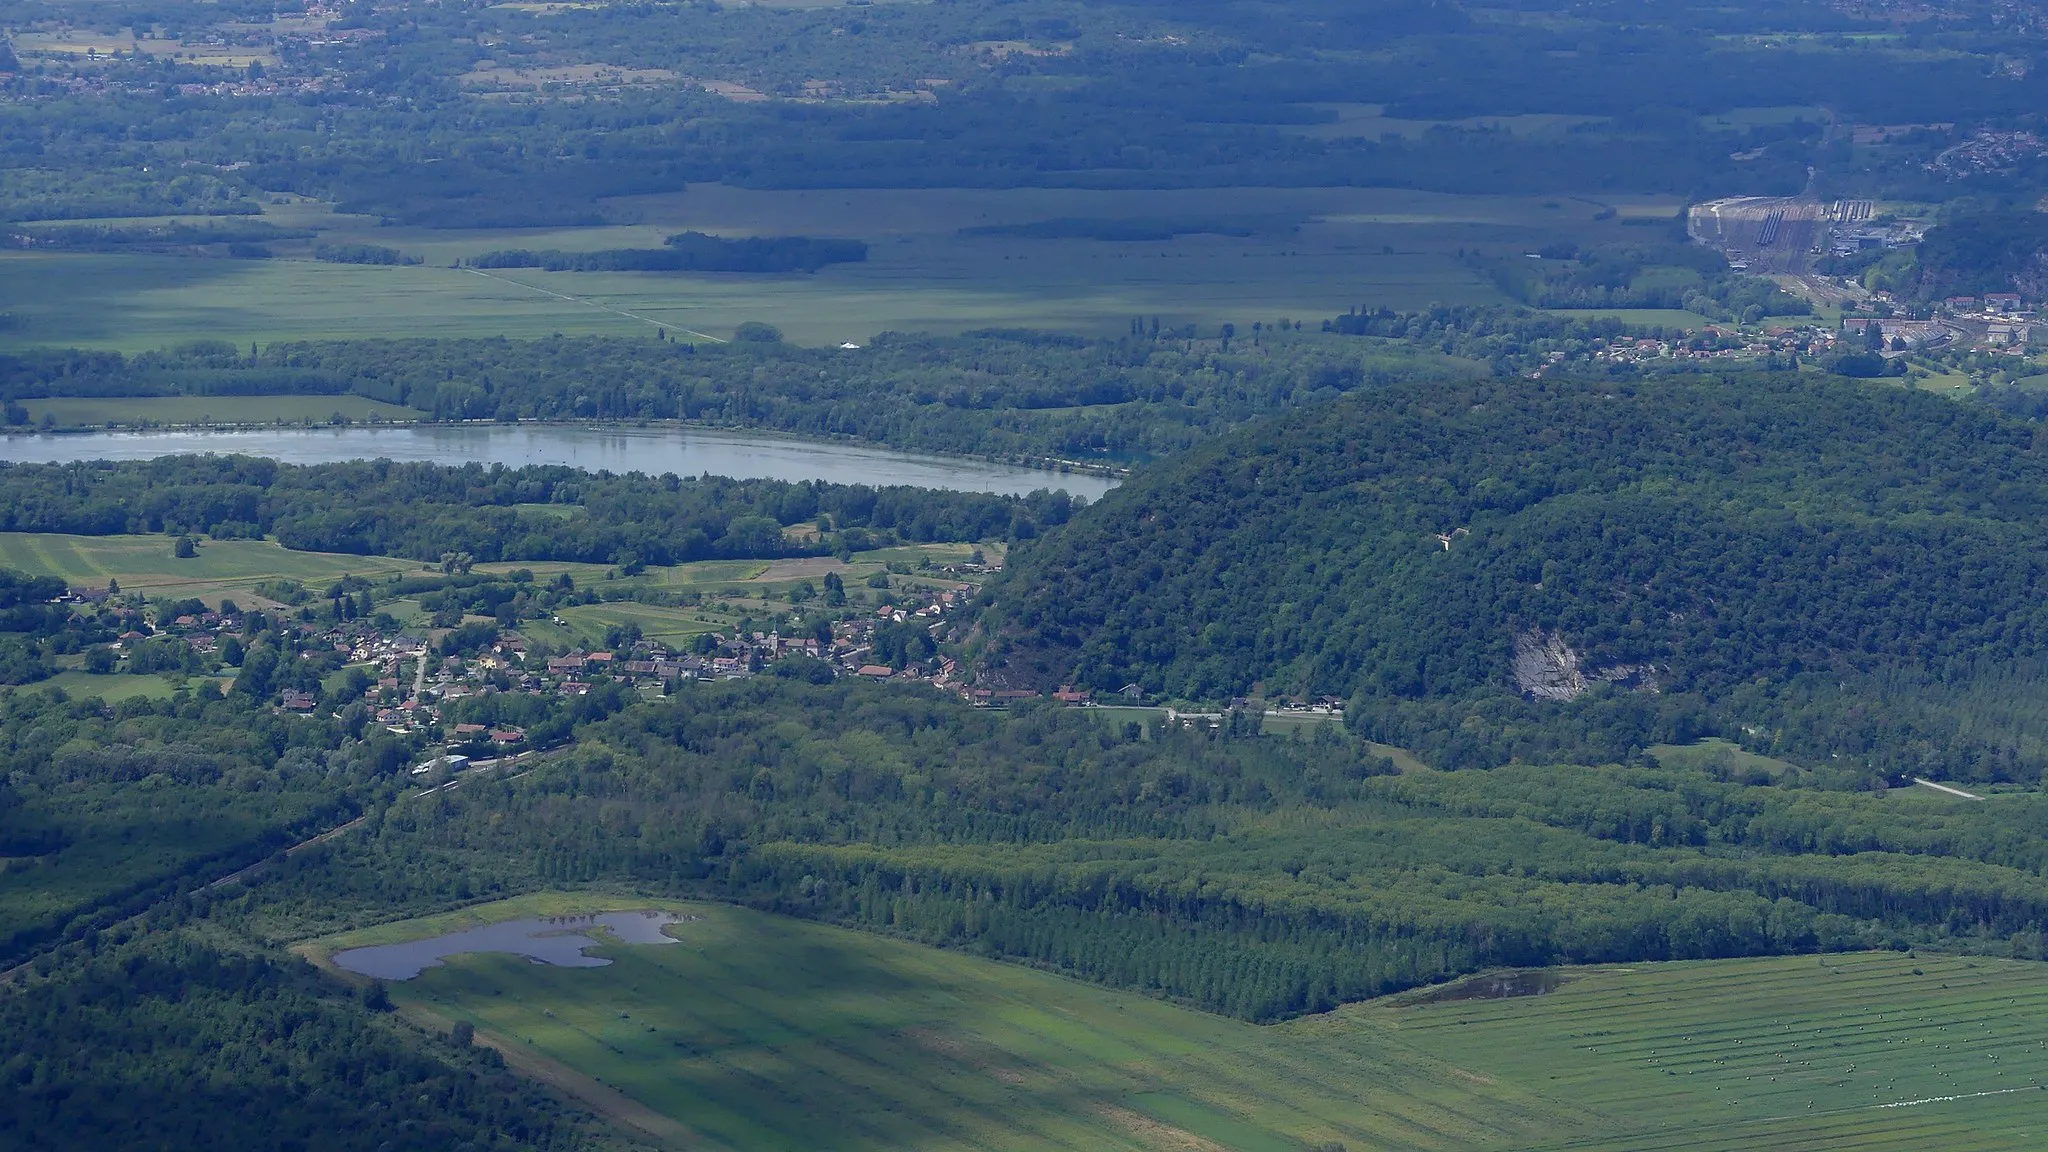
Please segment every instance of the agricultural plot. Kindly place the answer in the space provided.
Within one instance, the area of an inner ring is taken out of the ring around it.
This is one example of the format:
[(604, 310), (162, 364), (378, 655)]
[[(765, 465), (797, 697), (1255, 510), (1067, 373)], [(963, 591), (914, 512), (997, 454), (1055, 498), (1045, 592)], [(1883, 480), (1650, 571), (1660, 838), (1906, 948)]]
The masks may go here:
[(2040, 1143), (2048, 995), (2037, 964), (1881, 953), (1561, 970), (1543, 996), (1433, 1002), (1412, 996), (1263, 1028), (965, 955), (729, 907), (556, 893), (332, 937), (301, 949), (321, 963), (339, 948), (408, 940), (515, 916), (661, 906), (697, 918), (671, 928), (677, 945), (603, 947), (604, 969), (554, 969), (509, 956), (463, 956), (390, 989), (402, 1008), (436, 1027), (467, 1019), (520, 1069), (567, 1087), (679, 1146), (743, 1148), (1041, 1149), (1074, 1148), (1288, 1150), (1337, 1141), (1349, 1148), (1823, 1149), (2020, 1148)]
[(1656, 965), (1589, 971), (1549, 995), (1508, 1001), (1472, 1000), (1412, 1009), (1377, 1007), (1335, 1013), (1334, 1021), (1362, 1015), (1391, 1025), (1403, 1040), (1468, 1069), (1577, 1102), (1618, 1125), (1610, 1136), (1572, 1143), (1571, 1147), (1607, 1149), (2015, 1149), (2047, 1142), (2048, 1044), (2040, 1039), (2048, 1014), (2048, 987), (2039, 964), (2002, 960), (1872, 953)]
[[(597, 1081), (682, 1128), (677, 1145), (756, 1149), (1233, 1149), (1298, 1152), (1304, 1141), (1461, 1147), (1509, 1142), (1580, 1123), (1581, 1113), (1509, 1087), (1482, 1103), (1455, 1070), (1413, 1049), (1388, 1048), (1378, 1028), (1307, 1046), (1288, 1035), (1013, 966), (740, 909), (663, 904), (700, 918), (672, 928), (678, 945), (606, 948), (610, 968), (552, 969), (509, 956), (466, 956), (390, 988), (395, 1002), (435, 1020), (466, 1020), (539, 1075), (560, 1066)], [(425, 935), (465, 922), (447, 917), (322, 941), (313, 954)], [(648, 900), (585, 901), (556, 895), (535, 906), (514, 900), (487, 910), (492, 919), (538, 912), (650, 907)]]
[(1310, 106), (1333, 114), (1335, 119), (1323, 123), (1285, 127), (1284, 131), (1317, 139), (1368, 138), (1420, 139), (1437, 127), (1465, 131), (1481, 130), (1505, 132), (1519, 137), (1540, 138), (1560, 136), (1574, 128), (1608, 122), (1606, 117), (1562, 114), (1535, 114), (1482, 116), (1451, 120), (1403, 119), (1386, 115), (1384, 105), (1357, 103), (1329, 103)]
[[(523, 231), (386, 228), (303, 201), (270, 207), (267, 219), (284, 227), (317, 229), (322, 243), (373, 243), (424, 259), (420, 266), (374, 267), (313, 262), (309, 242), (280, 242), (271, 261), (137, 254), (0, 253), (0, 309), (17, 318), (0, 342), (146, 349), (205, 335), (235, 341), (386, 336), (606, 334), (720, 339), (748, 319), (770, 321), (799, 343), (863, 342), (883, 330), (951, 332), (994, 325), (1115, 333), (1137, 316), (1208, 326), (1290, 318), (1313, 321), (1358, 305), (1403, 308), (1500, 301), (1499, 292), (1464, 256), (1515, 253), (1551, 242), (1593, 243), (1630, 237), (1609, 205), (1583, 199), (1441, 195), (1389, 189), (1212, 189), (1179, 191), (993, 190), (753, 191), (705, 185), (680, 195), (623, 199), (612, 207), (628, 225)], [(692, 229), (718, 235), (828, 235), (865, 240), (870, 258), (808, 275), (547, 272), (534, 269), (464, 270), (450, 265), (495, 249), (658, 247), (667, 234)], [(1161, 221), (1220, 229), (1155, 240), (1101, 240), (1015, 230), (1105, 221)]]
[[(696, 636), (730, 626), (730, 621), (697, 607), (665, 607), (625, 601), (563, 608), (558, 614), (563, 623), (556, 631), (565, 630), (577, 643), (587, 647), (601, 647), (608, 631), (613, 627), (638, 626), (644, 639), (676, 646)], [(522, 625), (522, 631), (533, 634), (533, 625)]]
[(1660, 744), (1648, 747), (1645, 751), (1663, 766), (1701, 770), (1717, 766), (1736, 773), (1762, 772), (1773, 778), (1795, 767), (1786, 761), (1749, 752), (1725, 739), (1711, 738), (1687, 745)]
[(411, 422), (423, 416), (418, 410), (354, 395), (273, 396), (198, 396), (34, 399), (23, 402), (32, 423), (41, 424), (46, 418), (57, 428), (193, 424), (254, 424), (328, 422), (337, 418), (355, 422)]
[(68, 670), (28, 686), (32, 689), (58, 689), (75, 698), (97, 698), (113, 703), (132, 698), (167, 699), (181, 687), (191, 687), (206, 678), (158, 675), (93, 674), (78, 670)]
[(58, 576), (76, 585), (104, 587), (110, 578), (118, 581), (123, 590), (163, 596), (194, 597), (216, 604), (222, 596), (246, 599), (260, 582), (284, 577), (312, 584), (330, 582), (346, 574), (373, 577), (418, 571), (418, 562), (391, 558), (294, 551), (268, 541), (201, 541), (196, 558), (175, 559), (172, 539), (157, 534), (92, 537), (39, 533), (0, 533), (0, 566), (35, 575)]

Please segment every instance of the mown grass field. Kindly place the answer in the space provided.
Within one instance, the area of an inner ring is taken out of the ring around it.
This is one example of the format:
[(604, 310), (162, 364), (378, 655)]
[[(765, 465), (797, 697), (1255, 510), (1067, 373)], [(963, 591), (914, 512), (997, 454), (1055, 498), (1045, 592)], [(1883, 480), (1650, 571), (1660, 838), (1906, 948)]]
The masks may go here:
[[(644, 638), (674, 647), (698, 635), (730, 627), (732, 622), (719, 613), (708, 613), (700, 607), (666, 607), (625, 601), (563, 608), (558, 614), (564, 623), (556, 631), (566, 631), (575, 643), (590, 648), (601, 647), (608, 629), (617, 626), (637, 625)], [(526, 624), (521, 629), (529, 635), (539, 635), (534, 625)]]
[(354, 395), (309, 395), (301, 396), (200, 396), (31, 399), (23, 402), (32, 423), (40, 424), (47, 416), (60, 428), (185, 424), (327, 422), (337, 415), (351, 421), (410, 422), (424, 415), (418, 410)]
[(31, 574), (57, 576), (75, 585), (104, 587), (111, 577), (125, 590), (163, 596), (194, 597), (216, 604), (221, 597), (245, 597), (262, 581), (279, 578), (297, 579), (311, 584), (331, 581), (345, 574), (373, 577), (420, 571), (419, 563), (400, 559), (287, 550), (273, 541), (201, 540), (196, 558), (175, 559), (172, 538), (159, 535), (126, 535), (94, 537), (39, 533), (0, 533), (0, 566)]
[[(97, 697), (110, 703), (132, 698), (167, 699), (180, 687), (198, 685), (206, 677), (168, 677), (164, 675), (94, 674), (73, 668), (27, 686), (28, 690), (56, 688), (75, 698)], [(222, 680), (223, 687), (229, 681)]]
[[(688, 1129), (677, 1145), (740, 1149), (1243, 1149), (1247, 1152), (1299, 1152), (1303, 1140), (1345, 1140), (1356, 1149), (1389, 1138), (1449, 1148), (1496, 1142), (1578, 1122), (1579, 1113), (1510, 1088), (1478, 1113), (1469, 1087), (1454, 1070), (1412, 1049), (1386, 1050), (1377, 1028), (1307, 1047), (1288, 1035), (1036, 972), (873, 936), (726, 907), (672, 905), (704, 918), (673, 929), (681, 944), (608, 949), (616, 964), (601, 970), (549, 969), (509, 956), (468, 956), (391, 988), (396, 1002), (444, 1020), (464, 1019), (506, 1043), (589, 1076)], [(399, 925), (322, 942), (320, 950), (407, 938), (413, 927)], [(490, 909), (497, 916), (600, 907), (558, 897), (535, 906), (511, 902)], [(609, 907), (648, 907), (650, 901), (626, 899)]]
[(510, 916), (661, 906), (702, 917), (671, 929), (679, 945), (605, 948), (608, 969), (553, 969), (508, 956), (466, 956), (391, 989), (398, 1004), (439, 1026), (464, 1018), (537, 1074), (569, 1069), (680, 1127), (670, 1135), (678, 1146), (766, 1149), (1234, 1149), (1289, 1152), (1335, 1140), (1352, 1149), (2012, 1149), (2042, 1146), (2047, 1129), (2048, 986), (2037, 963), (1879, 953), (1564, 970), (1564, 984), (1548, 996), (1426, 1004), (1389, 1000), (1264, 1028), (969, 956), (729, 907), (559, 892), (348, 934), (307, 947), (319, 959), (342, 947), (394, 942)]
[[(1650, 965), (1591, 972), (1547, 996), (1508, 1001), (1464, 1001), (1420, 1009), (1364, 1008), (1337, 1013), (1336, 1022), (1360, 1016), (1385, 1024), (1404, 1041), (1486, 1076), (1535, 1088), (1613, 1119), (1613, 1133), (1568, 1145), (1588, 1149), (2015, 1149), (2048, 1146), (2048, 1041), (2048, 972), (2039, 963), (1887, 953)], [(1531, 1147), (1566, 1147), (1561, 1139)]]
[[(744, 320), (766, 320), (804, 344), (865, 341), (877, 332), (1020, 326), (1115, 334), (1135, 316), (1208, 326), (1290, 318), (1312, 323), (1357, 305), (1404, 308), (1500, 300), (1499, 292), (1458, 253), (1515, 253), (1550, 242), (1632, 238), (1617, 220), (1598, 220), (1603, 205), (1571, 197), (1454, 196), (1389, 189), (1214, 189), (1174, 191), (998, 190), (755, 191), (704, 185), (674, 196), (627, 198), (610, 206), (620, 225), (589, 228), (508, 230), (388, 229), (305, 201), (269, 208), (269, 218), (283, 226), (319, 229), (322, 242), (375, 242), (425, 259), (421, 266), (371, 267), (313, 262), (307, 242), (278, 242), (272, 261), (153, 255), (0, 253), (0, 310), (17, 318), (0, 345), (60, 344), (143, 350), (206, 336), (235, 341), (390, 336), (649, 334), (658, 326), (722, 339)], [(807, 275), (615, 274), (498, 270), (485, 275), (449, 266), (492, 249), (649, 247), (686, 228), (729, 235), (809, 234), (855, 237), (870, 243), (869, 260)], [(970, 229), (1060, 219), (1246, 219), (1257, 224), (1251, 236), (1183, 235), (1173, 240), (1117, 242), (967, 234)]]
[(1716, 762), (1735, 772), (1759, 770), (1775, 777), (1794, 766), (1785, 761), (1749, 752), (1732, 742), (1711, 737), (1688, 745), (1659, 744), (1644, 750), (1666, 767), (1702, 769)]

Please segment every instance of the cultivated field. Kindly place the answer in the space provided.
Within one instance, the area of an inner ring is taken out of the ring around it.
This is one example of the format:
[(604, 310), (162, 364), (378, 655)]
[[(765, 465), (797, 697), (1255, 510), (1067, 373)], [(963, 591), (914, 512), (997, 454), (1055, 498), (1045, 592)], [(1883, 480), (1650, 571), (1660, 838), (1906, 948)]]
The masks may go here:
[[(143, 350), (206, 335), (235, 341), (383, 336), (590, 333), (726, 337), (741, 321), (766, 320), (800, 343), (860, 342), (883, 330), (955, 331), (988, 326), (1027, 326), (1113, 334), (1141, 315), (1169, 324), (1321, 319), (1357, 305), (1403, 308), (1500, 300), (1497, 290), (1458, 253), (1517, 254), (1548, 242), (1633, 238), (1605, 204), (1577, 198), (1459, 196), (1386, 189), (1221, 189), (1176, 191), (992, 190), (753, 191), (705, 185), (671, 196), (625, 198), (608, 205), (617, 226), (534, 230), (441, 230), (389, 227), (303, 201), (271, 206), (266, 218), (284, 227), (318, 229), (322, 243), (378, 243), (424, 259), (425, 264), (382, 268), (311, 261), (310, 242), (275, 242), (279, 260), (237, 260), (169, 255), (0, 253), (0, 311), (16, 316), (0, 345), (62, 344)], [(494, 249), (658, 247), (666, 235), (688, 228), (723, 235), (803, 234), (860, 238), (870, 244), (869, 260), (807, 275), (463, 271), (449, 265)], [(965, 230), (1076, 220), (1216, 221), (1250, 235), (1186, 234), (1167, 241), (1109, 241), (973, 234)], [(1670, 205), (1637, 199), (1623, 206), (1626, 215), (1672, 211)]]
[(354, 395), (309, 395), (305, 396), (201, 396), (32, 399), (23, 402), (32, 423), (40, 424), (47, 416), (60, 428), (185, 424), (326, 422), (338, 416), (351, 421), (409, 422), (421, 418), (421, 411)]
[(1522, 137), (1552, 137), (1561, 135), (1575, 127), (1606, 122), (1606, 117), (1559, 114), (1535, 114), (1473, 117), (1454, 120), (1427, 120), (1405, 119), (1387, 116), (1383, 104), (1327, 103), (1310, 106), (1333, 113), (1335, 120), (1321, 124), (1289, 126), (1282, 130), (1295, 134), (1324, 139), (1352, 138), (1379, 139), (1391, 136), (1404, 139), (1417, 139), (1438, 128), (1499, 131)]
[(553, 969), (508, 956), (466, 956), (391, 989), (397, 1003), (437, 1027), (464, 1018), (528, 1073), (551, 1078), (678, 1146), (744, 1148), (1268, 1150), (1291, 1152), (1336, 1140), (1350, 1149), (2004, 1149), (2040, 1146), (2047, 1065), (2048, 986), (2034, 963), (1882, 953), (1565, 970), (1547, 996), (1427, 1003), (1409, 997), (1262, 1028), (969, 956), (728, 907), (558, 893), (349, 934), (306, 947), (317, 960), (342, 947), (391, 942), (517, 915), (660, 906), (702, 917), (671, 929), (679, 945), (607, 948), (608, 969)]
[[(395, 1001), (444, 1019), (467, 1019), (515, 1053), (530, 1053), (599, 1081), (688, 1130), (677, 1144), (743, 1149), (1179, 1149), (1299, 1152), (1305, 1140), (1345, 1140), (1354, 1149), (1392, 1142), (1448, 1147), (1496, 1144), (1579, 1123), (1581, 1113), (1509, 1087), (1481, 1106), (1456, 1070), (1410, 1048), (1387, 1049), (1376, 1027), (1305, 1047), (1281, 1029), (1264, 1029), (1011, 966), (853, 932), (724, 907), (673, 905), (704, 918), (672, 929), (681, 944), (610, 949), (615, 965), (601, 970), (547, 969), (510, 956), (470, 956), (391, 988)], [(321, 949), (407, 938), (409, 925), (322, 942)], [(500, 917), (528, 911), (514, 901), (491, 910)], [(597, 907), (557, 897), (553, 909)], [(648, 907), (646, 900), (614, 900), (610, 907)]]
[(1874, 953), (1658, 965), (1592, 972), (1547, 996), (1508, 1001), (1463, 1001), (1414, 1010), (1376, 1008), (1340, 1011), (1334, 1021), (1358, 1016), (1389, 1024), (1403, 1040), (1482, 1074), (1568, 1099), (1612, 1120), (1609, 1136), (1571, 1142), (1571, 1148), (1627, 1150), (1850, 1149), (2018, 1149), (2048, 1144), (2048, 1044), (2041, 1039), (2048, 1016), (2048, 984), (2038, 963)]
[[(563, 608), (558, 614), (574, 643), (591, 648), (600, 647), (608, 630), (613, 627), (637, 626), (645, 639), (677, 646), (697, 635), (731, 627), (732, 620), (723, 614), (707, 611), (699, 606), (674, 608), (627, 602), (614, 602)], [(525, 624), (520, 629), (530, 635), (541, 635), (534, 624)]]
[(0, 533), (0, 566), (35, 575), (58, 576), (75, 585), (104, 587), (111, 577), (126, 591), (146, 592), (154, 596), (195, 597), (215, 604), (224, 596), (252, 604), (253, 587), (267, 579), (289, 578), (323, 586), (346, 574), (373, 577), (420, 571), (419, 562), (399, 559), (288, 550), (271, 541), (201, 540), (196, 558), (175, 559), (172, 538), (160, 535), (126, 535), (95, 537), (40, 533)]

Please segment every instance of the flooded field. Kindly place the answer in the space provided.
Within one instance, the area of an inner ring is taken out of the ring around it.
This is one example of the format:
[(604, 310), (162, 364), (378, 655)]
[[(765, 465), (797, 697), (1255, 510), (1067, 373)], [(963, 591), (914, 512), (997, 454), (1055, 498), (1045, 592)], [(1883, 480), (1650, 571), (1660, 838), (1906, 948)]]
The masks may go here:
[(565, 967), (601, 967), (613, 963), (608, 959), (586, 955), (585, 950), (610, 942), (629, 944), (674, 944), (675, 939), (664, 932), (665, 926), (698, 918), (657, 911), (635, 911), (576, 916), (558, 916), (513, 920), (404, 943), (352, 949), (335, 954), (332, 961), (342, 969), (366, 976), (389, 980), (409, 980), (453, 955), (486, 952), (521, 954), (536, 963)]
[(1438, 987), (1409, 1001), (1412, 1006), (1472, 1000), (1497, 999), (1543, 995), (1556, 991), (1567, 979), (1553, 970), (1539, 969), (1502, 973), (1483, 974)]

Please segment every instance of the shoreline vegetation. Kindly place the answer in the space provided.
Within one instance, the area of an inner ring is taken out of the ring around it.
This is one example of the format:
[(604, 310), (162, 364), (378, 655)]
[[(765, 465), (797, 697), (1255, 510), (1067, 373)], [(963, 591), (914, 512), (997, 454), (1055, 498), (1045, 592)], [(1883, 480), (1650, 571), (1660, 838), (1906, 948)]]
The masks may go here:
[(1130, 477), (1134, 466), (1052, 457), (906, 449), (845, 434), (807, 434), (749, 425), (684, 419), (590, 420), (562, 419), (436, 419), (429, 412), (412, 419), (354, 418), (249, 420), (141, 421), (131, 424), (60, 424), (48, 427), (14, 427), (0, 430), (0, 445), (17, 436), (83, 437), (110, 433), (141, 436), (153, 433), (192, 432), (254, 432), (278, 430), (317, 430), (325, 428), (490, 427), (705, 431), (739, 434), (791, 443), (861, 447), (942, 461), (969, 461), (1041, 471), (1094, 476), (1119, 480)]

